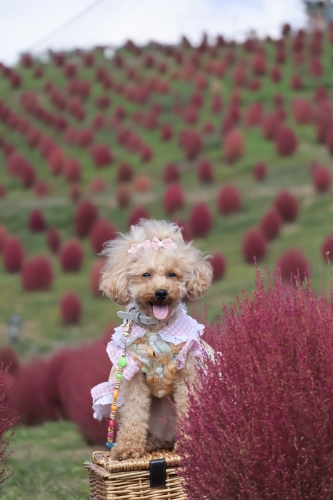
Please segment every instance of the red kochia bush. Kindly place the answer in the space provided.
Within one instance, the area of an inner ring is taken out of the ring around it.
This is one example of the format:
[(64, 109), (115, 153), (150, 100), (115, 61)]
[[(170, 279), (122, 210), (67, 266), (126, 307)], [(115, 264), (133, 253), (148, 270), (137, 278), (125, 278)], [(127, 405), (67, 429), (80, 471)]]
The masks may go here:
[(90, 243), (92, 249), (95, 253), (99, 254), (102, 250), (105, 243), (112, 240), (116, 237), (116, 229), (113, 224), (111, 224), (108, 220), (104, 219), (97, 219), (93, 226), (89, 235)]
[(194, 92), (191, 96), (189, 102), (190, 105), (195, 107), (197, 108), (201, 108), (203, 104), (204, 100), (202, 94), (198, 92)]
[(322, 76), (323, 71), (323, 67), (322, 63), (320, 59), (316, 57), (313, 57), (311, 60), (309, 68), (309, 72), (311, 76), (318, 78), (318, 77)]
[(75, 64), (73, 63), (67, 62), (64, 67), (64, 76), (68, 78), (73, 78), (76, 76), (77, 72), (77, 68)]
[(259, 102), (253, 102), (247, 110), (245, 116), (245, 125), (248, 127), (253, 127), (258, 126), (261, 124), (263, 116), (263, 111), (262, 104)]
[(62, 321), (65, 325), (74, 325), (78, 323), (80, 319), (82, 311), (82, 306), (81, 301), (77, 294), (73, 292), (68, 292), (64, 294), (60, 301), (60, 313)]
[(262, 54), (258, 53), (256, 53), (253, 58), (252, 65), (252, 69), (255, 75), (261, 76), (261, 75), (265, 74), (266, 70), (266, 62), (265, 58)]
[(26, 365), (21, 367), (13, 387), (13, 405), (17, 412), (20, 418), (20, 424), (30, 426), (40, 424), (47, 420), (55, 420), (56, 417), (53, 409), (46, 397), (48, 389), (46, 385), (44, 376), (47, 363), (41, 359), (37, 359)]
[(275, 144), (277, 153), (282, 156), (290, 156), (296, 151), (298, 143), (297, 138), (294, 132), (288, 127), (282, 124), (277, 130), (275, 137)]
[(282, 107), (284, 103), (284, 99), (283, 95), (279, 92), (278, 92), (274, 95), (273, 102), (275, 107)]
[(333, 261), (333, 236), (331, 235), (330, 235), (326, 237), (322, 244), (321, 249), (321, 255), (325, 262), (329, 259), (330, 263), (331, 262)]
[(223, 148), (225, 157), (228, 162), (232, 163), (238, 159), (244, 154), (245, 146), (244, 140), (242, 134), (238, 130), (234, 128), (226, 135), (224, 144)]
[(58, 149), (53, 149), (48, 156), (47, 159), (48, 164), (51, 174), (55, 176), (59, 175), (63, 170), (64, 168), (65, 160), (64, 153), (60, 150), (62, 149), (56, 148)]
[(283, 253), (279, 260), (279, 266), (280, 264), (282, 278), (286, 283), (290, 283), (291, 278), (293, 278), (299, 274), (301, 281), (306, 277), (310, 267), (308, 261), (304, 255), (299, 249), (295, 248), (291, 248)]
[(96, 106), (102, 110), (109, 108), (111, 101), (108, 95), (100, 95), (96, 100)]
[(94, 223), (98, 217), (98, 213), (97, 209), (93, 203), (87, 200), (81, 203), (77, 209), (75, 214), (74, 221), (74, 226), (76, 235), (81, 238), (87, 235), (90, 231)]
[(217, 199), (217, 204), (219, 212), (225, 215), (229, 215), (239, 211), (241, 206), (241, 198), (238, 190), (231, 184), (227, 184), (219, 191)]
[(297, 199), (293, 194), (286, 189), (279, 191), (279, 194), (275, 197), (274, 205), (281, 217), (284, 222), (292, 222), (296, 219), (298, 215), (299, 207)]
[(1, 225), (0, 226), (0, 252), (1, 254), (5, 243), (9, 236), (8, 232), (5, 226)]
[(82, 347), (76, 352), (74, 357), (68, 360), (64, 365), (59, 378), (60, 395), (61, 405), (64, 409), (70, 420), (74, 422), (87, 442), (101, 445), (105, 443), (105, 438), (107, 431), (107, 420), (103, 419), (101, 423), (93, 417), (91, 394), (91, 388), (107, 379), (111, 367), (111, 363), (106, 352), (106, 345), (110, 338), (110, 334), (107, 340), (103, 338), (98, 340), (91, 344)]
[(328, 99), (328, 94), (326, 88), (322, 86), (319, 86), (315, 88), (314, 95), (314, 101), (318, 103), (321, 101), (327, 101)]
[(76, 97), (72, 97), (68, 100), (67, 107), (69, 112), (77, 121), (81, 121), (85, 119), (85, 112), (84, 107), (81, 100), (78, 97), (74, 96)]
[(180, 144), (184, 151), (188, 160), (192, 160), (196, 158), (200, 153), (202, 149), (202, 142), (199, 134), (195, 131), (190, 130), (186, 130), (181, 133), (180, 140)]
[(255, 166), (253, 170), (253, 175), (255, 179), (259, 181), (264, 180), (267, 174), (267, 164), (264, 162), (258, 162)]
[(93, 178), (90, 182), (89, 186), (90, 192), (94, 193), (98, 193), (105, 192), (107, 188), (107, 186), (105, 180), (99, 177)]
[(99, 260), (95, 262), (95, 263), (91, 269), (89, 276), (89, 287), (91, 294), (95, 297), (99, 297), (103, 295), (99, 288), (99, 284), (101, 277), (102, 270), (105, 265), (105, 260), (103, 259), (99, 259)]
[(184, 202), (184, 196), (183, 191), (181, 187), (178, 183), (171, 183), (165, 190), (163, 200), (163, 205), (166, 213), (171, 214), (175, 211), (183, 208)]
[(16, 423), (18, 419), (18, 415), (13, 412), (11, 408), (12, 384), (14, 382), (10, 373), (8, 365), (1, 365), (0, 361), (0, 486), (7, 479), (9, 478), (8, 469), (4, 467), (6, 458), (8, 457), (7, 451), (11, 434), (10, 430)]
[(284, 110), (283, 106), (279, 106), (281, 107), (277, 107), (277, 110), (276, 108), (275, 112), (280, 122), (284, 122), (286, 120), (287, 116), (285, 109)]
[(193, 106), (189, 106), (184, 110), (183, 117), (184, 121), (189, 124), (193, 125), (197, 123), (198, 119), (198, 113), (197, 109)]
[(140, 149), (140, 158), (142, 163), (148, 162), (152, 159), (153, 155), (153, 151), (151, 147), (149, 145), (145, 144), (144, 143)]
[(261, 230), (257, 228), (250, 228), (246, 233), (243, 239), (243, 243), (242, 248), (244, 258), (248, 263), (253, 263), (255, 258), (258, 261), (265, 257), (267, 250), (267, 246), (265, 237)]
[(323, 193), (323, 192), (327, 192), (330, 188), (332, 179), (330, 170), (326, 167), (322, 166), (317, 166), (314, 171), (313, 178), (313, 183), (317, 191)]
[(180, 177), (180, 173), (177, 165), (173, 163), (168, 163), (165, 167), (163, 171), (163, 181), (166, 183), (176, 182), (178, 181)]
[(217, 114), (221, 112), (223, 107), (223, 103), (221, 97), (218, 95), (214, 95), (212, 101), (211, 107), (211, 111), (212, 113)]
[(73, 349), (62, 349), (54, 354), (49, 358), (43, 371), (44, 385), (46, 392), (44, 396), (47, 404), (53, 408), (55, 419), (68, 419), (69, 417), (61, 401), (59, 381), (64, 367), (68, 360), (74, 360), (78, 351)]
[(281, 71), (279, 67), (276, 66), (272, 68), (271, 73), (271, 80), (276, 83), (281, 81)]
[(313, 116), (311, 105), (306, 99), (295, 99), (292, 106), (293, 116), (297, 124), (307, 124), (311, 123)]
[(265, 214), (261, 220), (260, 224), (260, 228), (262, 232), (267, 240), (272, 240), (277, 237), (280, 231), (281, 226), (282, 222), (281, 217), (278, 211), (274, 208), (265, 213)]
[(80, 182), (82, 173), (82, 170), (80, 162), (77, 159), (73, 158), (72, 159), (68, 159), (65, 163), (64, 170), (65, 175), (68, 183), (75, 183)]
[(101, 168), (105, 167), (109, 165), (113, 162), (113, 155), (111, 149), (106, 145), (100, 144), (96, 144), (91, 147), (90, 152), (92, 158), (94, 162), (96, 168)]
[(199, 162), (197, 170), (197, 176), (199, 181), (203, 183), (209, 183), (213, 182), (214, 178), (213, 169), (212, 165), (210, 161), (206, 159), (204, 159)]
[(72, 201), (75, 202), (79, 201), (82, 195), (82, 192), (80, 186), (76, 184), (72, 184), (70, 187), (69, 192), (69, 196)]
[(150, 190), (151, 190), (151, 180), (149, 176), (145, 175), (139, 175), (135, 177), (134, 182), (134, 187), (136, 191), (142, 192), (146, 192)]
[(298, 91), (303, 89), (303, 85), (302, 78), (299, 74), (295, 74), (294, 76), (293, 74), (290, 84), (290, 86), (292, 90)]
[(132, 168), (129, 164), (125, 163), (121, 163), (118, 168), (117, 173), (117, 181), (120, 182), (130, 182), (133, 178), (134, 173)]
[(32, 258), (24, 263), (21, 273), (21, 281), (23, 289), (28, 292), (33, 291), (38, 291), (49, 290), (52, 286), (54, 275), (52, 265), (49, 259), (45, 256), (38, 256), (33, 258)]
[[(322, 129), (322, 125), (320, 122), (318, 125), (318, 134), (317, 132), (319, 142), (323, 142), (324, 141), (331, 155), (333, 155), (333, 128), (332, 124), (331, 119), (330, 117), (329, 120), (327, 120), (323, 121), (324, 126)], [(329, 128), (327, 130), (326, 126), (327, 122), (329, 124)]]
[(247, 81), (247, 78), (246, 71), (243, 65), (242, 66), (238, 66), (234, 69), (232, 77), (233, 79), (233, 83), (237, 86), (241, 87), (246, 85)]
[(175, 219), (177, 220), (172, 221), (181, 229), (183, 238), (186, 242), (192, 241), (193, 237), (193, 233), (190, 227), (188, 222), (180, 219)]
[(139, 206), (134, 208), (132, 212), (130, 214), (127, 223), (127, 227), (128, 229), (133, 225), (137, 225), (141, 218), (142, 219), (147, 219), (149, 218), (149, 214), (147, 210), (144, 206)]
[(78, 242), (73, 239), (64, 244), (60, 252), (60, 263), (62, 268), (64, 272), (78, 272), (80, 269), (83, 261), (84, 255), (84, 251), (79, 242)]
[(211, 212), (208, 206), (205, 203), (201, 202), (195, 205), (192, 209), (190, 213), (189, 220), (189, 228), (194, 237), (206, 237), (210, 231), (212, 226), (213, 221)]
[(45, 226), (46, 226), (43, 214), (42, 213), (39, 209), (34, 209), (30, 214), (28, 222), (28, 225), (31, 232), (41, 232), (45, 230)]
[(219, 279), (223, 278), (224, 275), (226, 270), (226, 265), (227, 265), (225, 257), (220, 253), (215, 253), (211, 256), (210, 261), (210, 263), (213, 269), (213, 281), (219, 280)]
[(3, 265), (6, 272), (12, 273), (20, 271), (23, 262), (24, 256), (24, 249), (21, 243), (17, 237), (11, 237), (6, 240), (2, 250), (3, 261)]
[(48, 185), (45, 181), (41, 179), (37, 179), (34, 186), (34, 192), (35, 196), (39, 197), (48, 196), (50, 193), (50, 189)]
[(0, 348), (0, 366), (3, 365), (4, 367), (8, 367), (8, 373), (13, 376), (15, 376), (19, 371), (20, 367), (20, 363), (19, 359), (17, 355), (13, 349), (9, 347), (4, 347)]
[[(224, 307), (224, 314), (215, 327), (209, 327), (205, 337), (215, 350), (215, 362), (208, 361), (207, 371), (201, 373), (201, 382), (190, 397), (188, 418), (181, 420), (178, 438), (178, 452), (187, 458), (179, 471), (185, 482), (185, 490), (189, 500), (203, 498), (221, 500), (221, 491), (225, 500), (244, 499), (259, 500), (271, 498), (331, 500), (333, 485), (333, 443), (330, 423), (333, 410), (333, 326), (331, 318), (331, 302), (311, 290), (310, 285), (291, 288), (282, 284), (280, 275), (277, 271), (267, 287), (258, 270), (254, 297), (247, 295), (230, 308)], [(202, 412), (202, 401), (206, 406)], [(198, 436), (206, 436), (202, 441)]]
[(50, 227), (52, 228), (49, 228), (46, 235), (46, 239), (47, 245), (51, 252), (53, 253), (57, 253), (59, 249), (61, 242), (61, 237), (59, 231), (54, 227)]
[(116, 203), (119, 208), (125, 208), (129, 206), (131, 199), (131, 194), (132, 192), (128, 184), (121, 184), (117, 186), (115, 196)]
[(164, 141), (169, 141), (173, 136), (173, 129), (171, 124), (164, 124), (161, 129), (161, 140)]
[(274, 139), (281, 122), (279, 118), (278, 114), (276, 111), (271, 113), (264, 118), (262, 122), (262, 131), (263, 135), (266, 140), (272, 140)]

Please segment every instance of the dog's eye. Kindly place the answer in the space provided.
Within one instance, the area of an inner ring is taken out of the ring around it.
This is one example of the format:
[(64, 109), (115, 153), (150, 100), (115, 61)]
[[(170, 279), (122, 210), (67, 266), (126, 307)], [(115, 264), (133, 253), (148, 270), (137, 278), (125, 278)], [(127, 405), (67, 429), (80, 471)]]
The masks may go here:
[(177, 277), (177, 275), (176, 274), (172, 272), (171, 274), (170, 272), (168, 276), (171, 277)]
[(145, 273), (141, 276), (146, 278), (148, 277), (151, 277), (151, 274), (149, 273)]

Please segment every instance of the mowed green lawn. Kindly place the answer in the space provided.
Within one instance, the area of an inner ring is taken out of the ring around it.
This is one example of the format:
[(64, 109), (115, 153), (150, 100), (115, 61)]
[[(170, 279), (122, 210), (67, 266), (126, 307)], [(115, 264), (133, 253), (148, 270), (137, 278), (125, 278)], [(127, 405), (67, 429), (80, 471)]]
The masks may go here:
[[(224, 107), (221, 115), (211, 115), (210, 108), (212, 96), (210, 85), (219, 80), (209, 76), (209, 86), (204, 92), (205, 100), (196, 129), (200, 130), (209, 119), (215, 126), (215, 132), (204, 138), (204, 149), (199, 158), (191, 162), (187, 161), (178, 143), (178, 133), (187, 126), (171, 111), (174, 100), (186, 103), (194, 90), (193, 82), (171, 82), (170, 75), (175, 65), (154, 49), (147, 49), (159, 60), (168, 62), (169, 72), (159, 77), (170, 82), (172, 91), (166, 96), (154, 96), (152, 100), (162, 105), (161, 123), (172, 123), (176, 136), (169, 142), (161, 143), (159, 131), (148, 131), (141, 127), (136, 129), (129, 116), (139, 107), (111, 91), (112, 106), (105, 114), (109, 117), (119, 104), (128, 112), (124, 125), (138, 132), (154, 151), (154, 158), (148, 163), (143, 165), (135, 154), (130, 154), (116, 143), (115, 131), (109, 127), (95, 134), (95, 141), (110, 144), (115, 157), (114, 165), (96, 171), (86, 149), (66, 145), (61, 134), (48, 129), (29, 116), (29, 120), (54, 138), (69, 157), (75, 157), (82, 163), (83, 171), (81, 186), (84, 198), (89, 198), (95, 203), (101, 216), (111, 221), (119, 231), (126, 231), (128, 215), (136, 205), (145, 205), (151, 217), (167, 219), (162, 202), (165, 186), (162, 181), (163, 167), (170, 162), (177, 163), (182, 173), (181, 183), (186, 199), (185, 208), (174, 214), (173, 218), (186, 220), (193, 205), (199, 201), (205, 201), (213, 213), (213, 227), (207, 238), (195, 240), (194, 244), (207, 253), (222, 252), (227, 259), (228, 267), (224, 279), (213, 284), (205, 297), (195, 305), (200, 312), (206, 304), (210, 320), (221, 313), (222, 305), (230, 302), (244, 290), (254, 290), (255, 266), (245, 262), (242, 253), (242, 242), (245, 232), (251, 227), (257, 225), (281, 188), (288, 187), (300, 201), (300, 213), (296, 222), (284, 225), (279, 237), (268, 245), (267, 255), (259, 264), (263, 271), (266, 266), (272, 272), (283, 252), (290, 247), (298, 247), (304, 252), (311, 266), (313, 287), (319, 290), (321, 273), (325, 289), (329, 286), (328, 269), (320, 254), (320, 247), (324, 238), (333, 232), (332, 219), (333, 205), (332, 192), (320, 195), (313, 189), (309, 163), (314, 159), (333, 170), (332, 158), (324, 146), (317, 144), (314, 126), (297, 126), (292, 118), (291, 105), (296, 96), (312, 100), (315, 86), (325, 85), (332, 103), (332, 46), (325, 42), (322, 60), (325, 70), (322, 78), (314, 79), (308, 75), (308, 62), (296, 69), (303, 76), (304, 90), (296, 93), (290, 89), (290, 79), (295, 70), (289, 52), (286, 64), (281, 67), (283, 78), (279, 84), (273, 84), (268, 74), (261, 77), (262, 89), (257, 92), (242, 90), (242, 112), (255, 100), (263, 103), (266, 115), (273, 110), (273, 96), (279, 91), (284, 97), (288, 123), (297, 134), (299, 142), (297, 153), (287, 158), (277, 157), (273, 143), (264, 140), (259, 128), (248, 129), (241, 123), (239, 127), (245, 138), (245, 155), (233, 165), (226, 163), (222, 153), (221, 123), (226, 113), (231, 90), (233, 69), (229, 69), (220, 83)], [(116, 313), (119, 308), (105, 298), (92, 298), (89, 289), (89, 272), (97, 257), (91, 249), (88, 238), (82, 241), (86, 256), (81, 270), (78, 274), (63, 274), (57, 256), (51, 255), (47, 248), (44, 233), (32, 234), (26, 225), (31, 209), (41, 208), (48, 225), (59, 228), (63, 241), (73, 237), (73, 217), (77, 206), (69, 199), (69, 187), (64, 178), (52, 178), (38, 150), (30, 150), (21, 135), (0, 124), (0, 135), (33, 164), (39, 177), (48, 183), (52, 191), (49, 197), (36, 198), (31, 190), (25, 190), (5, 173), (5, 160), (1, 157), (0, 180), (7, 188), (7, 196), (0, 201), (0, 223), (21, 239), (28, 257), (46, 253), (53, 262), (55, 278), (51, 292), (27, 293), (22, 290), (19, 274), (6, 274), (0, 264), (0, 347), (8, 345), (6, 322), (14, 310), (23, 318), (22, 336), (16, 348), (22, 360), (27, 361), (38, 355), (48, 355), (63, 346), (74, 346), (98, 338), (109, 323), (117, 323)], [(87, 472), (83, 470), (82, 463), (90, 459), (91, 449), (86, 446), (71, 423), (59, 422), (32, 428), (18, 428), (11, 442), (13, 453), (6, 463), (14, 475), (5, 483), (1, 498), (8, 499), (34, 498), (43, 499), (88, 498)], [(18, 103), (21, 90), (32, 90), (38, 93), (41, 103), (50, 110), (54, 109), (42, 89), (46, 80), (50, 80), (58, 87), (64, 89), (67, 83), (60, 69), (44, 63), (44, 77), (40, 80), (33, 79), (29, 69), (18, 69), (24, 78), (22, 89), (11, 90), (7, 80), (0, 78), (0, 98), (15, 111), (24, 114)], [(130, 208), (118, 209), (115, 202), (116, 170), (120, 162), (129, 162), (137, 175), (144, 174), (150, 177), (153, 186), (148, 193), (133, 193)], [(74, 327), (67, 327), (61, 324), (58, 308), (59, 299), (68, 289), (77, 292), (82, 300), (83, 312), (80, 324)], [(240, 212), (227, 218), (217, 212), (216, 197), (221, 187), (229, 181), (241, 191), (242, 207)], [(87, 115), (84, 122), (78, 124), (66, 113), (69, 123), (79, 129), (89, 125), (98, 111), (95, 105), (95, 98), (106, 93), (94, 79), (94, 69), (79, 67), (79, 78), (88, 80), (92, 87), (91, 95), (84, 105)], [(215, 173), (215, 183), (205, 186), (197, 181), (196, 169), (200, 158), (207, 158), (212, 162)], [(125, 70), (115, 68), (96, 51), (96, 64), (108, 68), (115, 82), (126, 82)], [(252, 170), (257, 161), (267, 161), (268, 175), (263, 182), (253, 180)], [(97, 176), (107, 181), (107, 193), (91, 195), (88, 183)], [(137, 67), (145, 77), (155, 75), (155, 69), (140, 70), (140, 59), (122, 50), (127, 66)], [(269, 69), (273, 64), (274, 49), (271, 44), (264, 42)], [(236, 46), (237, 59), (252, 57)], [(220, 49), (217, 57), (221, 58), (227, 49)], [(151, 102), (139, 108), (148, 111)], [(203, 55), (202, 60), (207, 61), (209, 56)]]

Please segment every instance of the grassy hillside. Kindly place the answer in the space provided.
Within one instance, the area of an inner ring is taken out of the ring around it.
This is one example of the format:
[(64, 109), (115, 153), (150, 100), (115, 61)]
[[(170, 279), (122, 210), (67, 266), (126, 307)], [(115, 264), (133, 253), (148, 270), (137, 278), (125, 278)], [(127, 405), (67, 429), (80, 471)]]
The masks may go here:
[[(245, 154), (232, 166), (225, 161), (222, 150), (221, 124), (227, 112), (230, 93), (234, 88), (233, 71), (240, 62), (248, 66), (250, 76), (253, 53), (248, 53), (240, 46), (218, 48), (213, 58), (206, 51), (201, 55), (199, 73), (204, 73), (209, 61), (221, 61), (231, 49), (237, 61), (228, 67), (222, 79), (206, 73), (207, 88), (200, 92), (204, 101), (197, 124), (189, 126), (172, 110), (175, 102), (186, 105), (195, 90), (193, 78), (183, 82), (181, 72), (187, 66), (178, 65), (159, 48), (144, 48), (140, 57), (125, 49), (119, 50), (124, 66), (119, 69), (98, 50), (93, 52), (94, 64), (91, 68), (84, 67), (80, 55), (68, 54), (67, 59), (77, 65), (77, 78), (89, 82), (91, 89), (89, 97), (84, 100), (85, 119), (77, 121), (67, 111), (57, 112), (44, 89), (48, 80), (67, 97), (66, 89), (69, 81), (52, 61), (43, 64), (33, 60), (33, 67), (42, 67), (43, 78), (33, 78), (33, 68), (15, 67), (22, 80), (21, 88), (12, 89), (7, 78), (0, 78), (0, 97), (11, 110), (54, 139), (68, 157), (77, 158), (82, 165), (81, 198), (89, 198), (95, 203), (101, 216), (110, 220), (120, 232), (126, 230), (126, 222), (133, 207), (144, 204), (153, 218), (167, 218), (161, 202), (165, 186), (162, 180), (163, 167), (170, 162), (176, 162), (182, 174), (181, 181), (186, 201), (184, 208), (174, 214), (173, 218), (185, 220), (196, 201), (206, 201), (214, 216), (213, 228), (207, 238), (194, 242), (202, 249), (210, 253), (221, 251), (229, 262), (224, 280), (214, 284), (202, 302), (207, 303), (210, 317), (220, 312), (222, 302), (229, 301), (243, 289), (252, 289), (254, 267), (245, 263), (241, 251), (242, 239), (246, 230), (257, 224), (281, 188), (288, 187), (298, 198), (301, 205), (300, 216), (295, 223), (283, 226), (280, 237), (269, 245), (267, 255), (261, 264), (273, 269), (282, 252), (291, 246), (299, 246), (304, 252), (312, 266), (314, 286), (319, 286), (318, 266), (322, 264), (319, 249), (323, 239), (330, 231), (331, 194), (318, 195), (313, 187), (309, 168), (312, 158), (331, 167), (331, 159), (326, 147), (317, 143), (315, 125), (296, 125), (291, 112), (292, 101), (298, 96), (313, 102), (314, 89), (321, 84), (331, 91), (330, 73), (332, 52), (331, 44), (325, 42), (321, 61), (325, 69), (321, 78), (311, 77), (308, 72), (309, 56), (305, 50), (305, 62), (295, 69), (290, 40), (286, 38), (287, 61), (281, 66), (282, 78), (280, 83), (272, 83), (269, 72), (273, 64), (275, 48), (271, 41), (260, 44), (266, 55), (267, 72), (260, 77), (261, 89), (255, 92), (241, 88), (241, 120), (238, 126), (245, 138)], [(85, 252), (84, 264), (79, 274), (66, 274), (61, 271), (58, 257), (50, 254), (45, 242), (45, 233), (32, 234), (26, 224), (32, 208), (41, 208), (48, 225), (58, 227), (64, 241), (73, 236), (73, 218), (76, 207), (69, 197), (69, 186), (63, 176), (53, 177), (38, 149), (30, 149), (21, 133), (10, 128), (7, 123), (0, 123), (0, 134), (6, 143), (11, 143), (17, 152), (32, 164), (38, 177), (49, 185), (51, 194), (42, 198), (35, 196), (32, 189), (23, 190), (18, 179), (6, 175), (6, 158), (0, 173), (0, 181), (8, 191), (6, 197), (0, 200), (0, 223), (22, 240), (27, 257), (48, 253), (54, 266), (56, 277), (50, 293), (23, 293), (18, 274), (1, 273), (0, 343), (7, 344), (5, 322), (14, 309), (24, 320), (22, 339), (18, 348), (21, 355), (29, 355), (49, 350), (64, 342), (74, 344), (98, 336), (109, 321), (115, 321), (116, 308), (105, 299), (92, 299), (88, 287), (88, 273), (96, 258), (87, 239), (82, 241)], [(115, 158), (111, 166), (96, 171), (87, 149), (69, 145), (63, 135), (24, 112), (20, 103), (20, 97), (24, 91), (33, 91), (45, 109), (66, 118), (68, 125), (77, 129), (90, 128), (93, 118), (98, 112), (95, 103), (99, 95), (109, 95), (112, 105), (103, 112), (107, 125), (94, 134), (94, 142), (109, 144)], [(265, 116), (274, 109), (273, 98), (277, 92), (282, 93), (288, 123), (297, 134), (299, 145), (296, 153), (286, 158), (278, 157), (273, 142), (265, 141), (259, 127), (249, 128), (244, 127), (244, 114), (250, 104), (257, 101), (263, 103)], [(146, 174), (151, 180), (151, 190), (146, 193), (135, 192), (127, 209), (117, 208), (115, 198), (117, 165), (127, 161), (138, 175)], [(127, 76), (128, 68), (134, 68), (144, 82), (155, 75), (169, 85), (168, 94), (160, 96), (153, 93), (144, 105), (131, 102), (113, 89), (116, 84), (132, 85)], [(83, 316), (79, 326), (71, 329), (61, 326), (57, 302), (68, 288), (79, 293), (83, 303)], [(201, 136), (204, 144), (202, 153), (194, 161), (187, 161), (179, 145), (179, 134), (185, 127), (200, 131), (208, 120), (214, 125), (214, 133)], [(137, 131), (145, 142), (153, 148), (153, 157), (148, 163), (141, 163), (137, 154), (131, 154), (116, 143), (117, 132), (124, 127)], [(238, 213), (228, 217), (217, 214), (216, 195), (226, 182), (232, 182), (241, 192), (243, 209)], [(137, 110), (147, 112), (155, 102), (161, 106), (157, 130), (147, 130), (141, 125), (134, 125), (131, 116)], [(200, 184), (196, 175), (196, 167), (201, 158), (210, 159), (216, 178), (213, 184)], [(105, 68), (115, 84), (106, 92), (94, 78), (96, 67)], [(253, 166), (261, 160), (268, 164), (268, 177), (258, 184), (252, 177)], [(91, 194), (88, 183), (96, 176), (104, 178), (108, 190), (101, 194)], [(216, 87), (223, 102), (222, 113), (212, 114), (210, 108), (213, 92)], [(160, 126), (170, 122), (175, 136), (168, 142), (160, 141)], [(295, 71), (303, 77), (304, 91), (290, 90), (290, 80)], [(119, 105), (124, 108), (127, 117), (121, 124), (111, 125), (112, 114)], [(142, 66), (147, 53), (153, 57), (156, 66), (148, 70)], [(159, 75), (156, 61), (167, 64), (167, 73)], [(193, 54), (193, 49), (179, 48), (185, 60)], [(175, 79), (175, 71), (181, 74)]]

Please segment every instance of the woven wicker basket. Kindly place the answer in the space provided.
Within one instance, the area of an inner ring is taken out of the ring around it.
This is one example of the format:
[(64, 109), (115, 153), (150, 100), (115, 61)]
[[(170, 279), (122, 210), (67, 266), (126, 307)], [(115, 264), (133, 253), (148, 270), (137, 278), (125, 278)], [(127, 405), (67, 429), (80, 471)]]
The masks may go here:
[[(84, 467), (89, 470), (90, 500), (136, 500), (140, 499), (145, 500), (188, 500), (182, 488), (180, 480), (176, 473), (176, 469), (180, 462), (180, 456), (173, 452), (161, 450), (157, 452), (148, 453), (143, 457), (139, 459), (133, 459), (121, 461), (114, 461), (110, 460), (108, 452), (94, 452), (92, 456), (93, 463), (85, 462)], [(161, 488), (150, 488), (150, 460), (165, 459), (166, 467), (166, 486)]]

